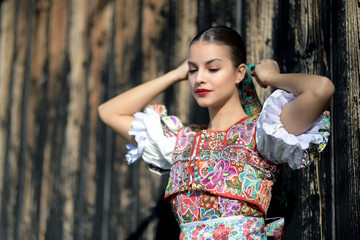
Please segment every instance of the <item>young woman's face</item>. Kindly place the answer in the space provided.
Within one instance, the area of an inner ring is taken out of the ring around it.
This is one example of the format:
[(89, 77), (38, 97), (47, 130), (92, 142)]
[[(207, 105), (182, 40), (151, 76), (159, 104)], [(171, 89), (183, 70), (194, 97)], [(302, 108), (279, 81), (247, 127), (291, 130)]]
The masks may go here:
[(239, 98), (236, 84), (238, 84), (243, 78), (243, 74), (239, 70), (234, 68), (230, 56), (229, 50), (226, 46), (218, 45), (213, 43), (197, 41), (190, 46), (188, 60), (189, 70), (188, 79), (193, 96), (197, 102), (201, 107), (211, 107), (218, 108), (234, 100)]

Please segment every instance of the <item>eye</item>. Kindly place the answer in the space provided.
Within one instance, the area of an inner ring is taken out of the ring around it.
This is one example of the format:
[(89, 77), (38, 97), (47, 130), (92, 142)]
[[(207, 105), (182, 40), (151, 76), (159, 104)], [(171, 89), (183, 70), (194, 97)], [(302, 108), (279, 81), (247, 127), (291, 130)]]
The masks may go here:
[(209, 71), (212, 72), (216, 72), (220, 69), (216, 68), (210, 68)]
[(196, 69), (189, 69), (188, 73), (191, 74), (196, 72), (198, 70)]

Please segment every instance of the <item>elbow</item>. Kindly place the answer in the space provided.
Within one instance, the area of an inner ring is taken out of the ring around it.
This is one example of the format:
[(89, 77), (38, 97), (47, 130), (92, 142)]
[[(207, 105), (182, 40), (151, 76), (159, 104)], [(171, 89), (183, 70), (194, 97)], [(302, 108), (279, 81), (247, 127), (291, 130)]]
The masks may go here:
[(314, 88), (314, 93), (317, 98), (322, 99), (326, 101), (330, 101), (335, 92), (335, 87), (331, 80), (329, 78), (325, 77), (320, 77), (318, 87), (317, 86), (315, 90)]
[(107, 117), (105, 116), (107, 116), (106, 112), (106, 108), (105, 108), (104, 104), (102, 104), (98, 106), (98, 112), (100, 119), (104, 122), (105, 122)]
[(326, 89), (326, 92), (330, 99), (334, 94), (335, 92), (335, 87), (333, 83), (330, 79), (325, 77), (324, 82), (324, 86), (325, 84), (324, 88)]

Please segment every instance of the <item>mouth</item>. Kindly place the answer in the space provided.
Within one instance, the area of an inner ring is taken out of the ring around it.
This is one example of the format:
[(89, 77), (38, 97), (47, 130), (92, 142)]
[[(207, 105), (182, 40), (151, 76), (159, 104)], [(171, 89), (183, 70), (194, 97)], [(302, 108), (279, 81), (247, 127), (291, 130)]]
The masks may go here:
[(196, 94), (200, 96), (204, 96), (211, 92), (211, 90), (205, 89), (204, 89), (198, 88), (200, 89), (196, 89), (195, 92)]

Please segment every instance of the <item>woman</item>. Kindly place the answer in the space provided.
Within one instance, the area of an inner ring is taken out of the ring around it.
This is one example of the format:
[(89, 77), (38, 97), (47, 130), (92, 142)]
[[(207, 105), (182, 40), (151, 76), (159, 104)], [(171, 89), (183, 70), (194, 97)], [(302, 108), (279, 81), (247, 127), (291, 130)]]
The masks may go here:
[[(172, 71), (158, 78), (145, 83), (119, 95), (98, 107), (100, 116), (105, 123), (130, 142), (127, 158), (130, 163), (141, 157), (153, 171), (161, 173), (171, 171), (165, 197), (170, 202), (181, 229), (180, 239), (264, 239), (273, 234), (278, 238), (280, 227), (274, 231), (274, 227), (265, 226), (264, 221), (271, 197), (271, 191), (278, 164), (286, 162), (295, 170), (310, 163), (315, 153), (323, 149), (327, 141), (328, 114), (323, 113), (329, 103), (334, 92), (334, 87), (330, 80), (322, 76), (302, 74), (280, 74), (278, 64), (272, 60), (262, 60), (254, 69), (255, 79), (261, 87), (269, 86), (280, 89), (274, 92), (267, 100), (260, 114), (245, 112), (239, 97), (239, 88), (246, 89), (242, 84), (251, 72), (247, 71), (245, 46), (239, 34), (229, 27), (213, 27), (198, 34), (192, 41), (189, 48), (188, 61)], [(169, 87), (187, 78), (193, 96), (200, 106), (208, 108), (209, 114), (209, 123), (205, 125), (185, 125), (175, 116), (167, 116), (165, 107), (159, 105), (147, 107), (144, 113), (139, 113), (148, 103)], [(252, 93), (250, 100), (245, 98), (245, 105), (257, 104)]]

